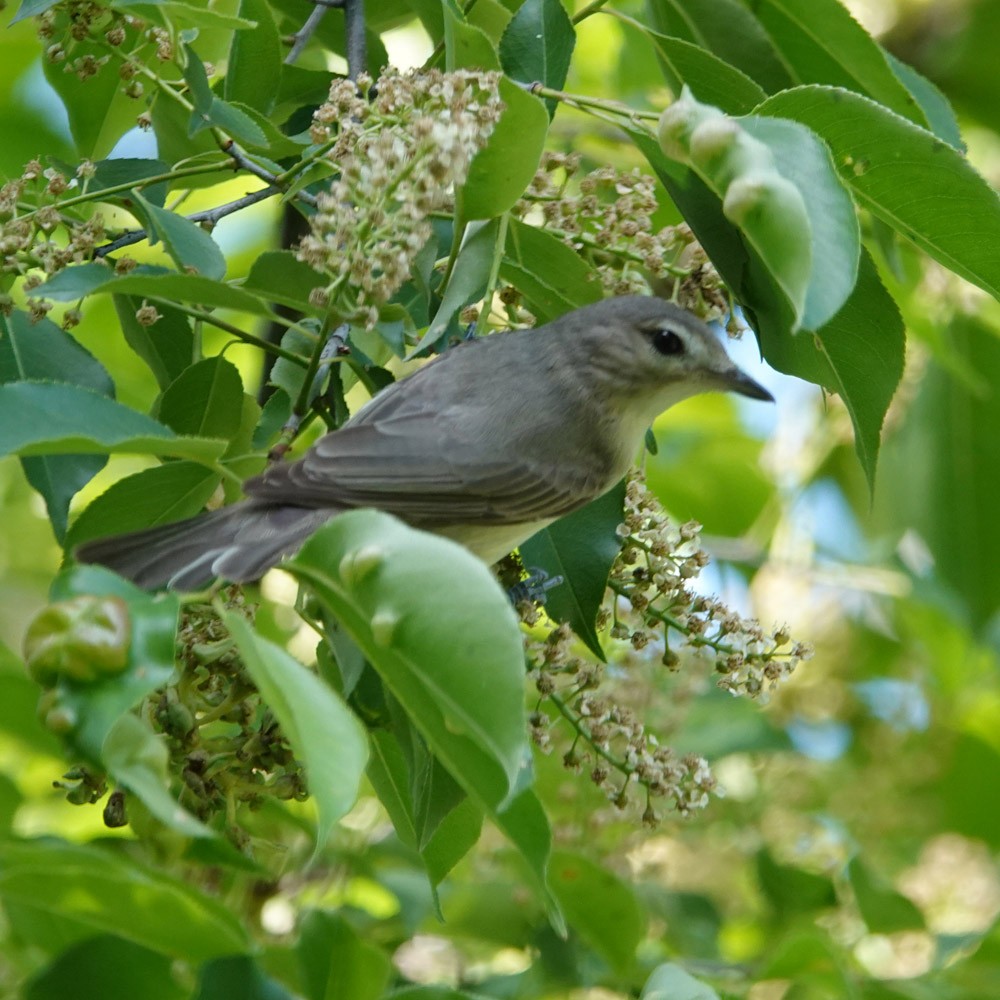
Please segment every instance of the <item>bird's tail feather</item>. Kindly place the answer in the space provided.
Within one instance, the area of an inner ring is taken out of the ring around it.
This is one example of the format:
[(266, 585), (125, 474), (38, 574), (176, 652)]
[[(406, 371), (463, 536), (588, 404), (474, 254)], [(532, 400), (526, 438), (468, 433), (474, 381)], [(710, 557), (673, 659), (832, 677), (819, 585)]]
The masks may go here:
[(166, 586), (180, 590), (195, 590), (218, 578), (239, 582), (255, 580), (287, 554), (297, 549), (312, 532), (332, 516), (336, 511), (280, 505), (266, 505), (250, 500), (178, 522), (87, 542), (76, 548), (75, 556), (78, 561), (104, 565), (148, 590)]

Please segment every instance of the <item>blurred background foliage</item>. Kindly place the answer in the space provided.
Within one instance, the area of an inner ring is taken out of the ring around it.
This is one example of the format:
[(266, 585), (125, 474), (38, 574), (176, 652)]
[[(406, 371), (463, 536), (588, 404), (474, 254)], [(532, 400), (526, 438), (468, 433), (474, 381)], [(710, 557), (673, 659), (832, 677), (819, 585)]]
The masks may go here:
[[(318, 906), (301, 935), (308, 942), (352, 942), (355, 975), (329, 996), (377, 997), (390, 976), (387, 955), (411, 982), (451, 984), (492, 996), (604, 1000), (631, 995), (637, 969), (672, 960), (725, 994), (756, 1000), (943, 998), (991, 1000), (1000, 995), (1000, 689), (997, 658), (1000, 653), (1000, 309), (997, 302), (900, 244), (879, 263), (910, 331), (906, 374), (888, 417), (873, 501), (854, 453), (850, 420), (837, 399), (757, 365), (751, 336), (734, 353), (779, 399), (770, 413), (727, 398), (698, 398), (674, 409), (657, 423), (660, 452), (648, 460), (649, 481), (673, 515), (701, 520), (716, 560), (701, 584), (764, 623), (786, 622), (818, 650), (764, 709), (710, 691), (711, 679), (663, 677), (627, 695), (652, 713), (647, 722), (680, 749), (708, 755), (727, 794), (701, 814), (649, 832), (622, 818), (597, 790), (567, 774), (557, 758), (540, 758), (539, 781), (559, 849), (552, 872), (574, 933), (564, 942), (553, 933), (502, 838), (490, 831), (441, 887), (441, 923), (418, 866), (395, 838), (375, 797), (364, 795), (338, 834), (321, 879), (288, 875), (267, 889), (262, 924), (274, 944), (257, 965), (218, 962), (200, 979), (199, 997), (270, 996), (262, 967), (279, 978), (290, 959), (283, 948), (297, 913)], [(1000, 180), (1000, 6), (993, 0), (851, 0), (849, 8), (887, 48), (938, 84), (957, 108), (971, 161), (995, 186)], [(167, 919), (186, 920), (185, 910), (151, 912), (129, 896), (134, 934), (79, 941), (52, 909), (42, 930), (12, 903), (1, 919), (0, 985), (8, 990), (30, 973), (30, 997), (181, 997), (194, 987), (171, 975), (168, 957), (148, 945)], [(65, 768), (54, 740), (35, 719), (36, 690), (13, 653), (0, 653), (0, 835), (65, 837), (68, 872), (88, 870), (115, 884), (86, 853), (88, 842), (112, 838), (95, 807), (73, 808), (52, 784)], [(28, 488), (16, 459), (0, 461), (0, 640), (16, 651), (61, 559), (40, 499)], [(30, 19), (0, 32), (0, 173), (12, 177), (39, 151), (72, 159), (65, 115), (45, 79)], [(611, 16), (582, 21), (566, 89), (659, 110), (670, 98), (647, 39)], [(152, 376), (123, 345), (110, 301), (94, 301), (74, 335), (115, 374), (120, 400), (137, 405), (155, 392)], [(635, 149), (564, 107), (554, 121), (549, 145), (583, 154), (586, 167), (641, 165)], [(267, 203), (223, 221), (214, 233), (237, 275), (277, 242), (277, 206)], [(382, 40), (393, 62), (417, 63), (430, 46), (401, 2)], [(296, 639), (281, 580), (265, 585), (272, 636)], [(118, 457), (74, 501), (77, 509), (141, 460)], [(287, 815), (260, 817), (258, 834), (292, 850), (296, 832)], [(226, 352), (253, 386), (259, 360), (239, 347)], [(160, 861), (184, 871), (171, 846), (162, 843)], [(641, 19), (642, 3), (610, 4)], [(227, 953), (224, 942), (205, 946), (206, 958)], [(234, 912), (247, 912), (247, 899), (227, 899)]]

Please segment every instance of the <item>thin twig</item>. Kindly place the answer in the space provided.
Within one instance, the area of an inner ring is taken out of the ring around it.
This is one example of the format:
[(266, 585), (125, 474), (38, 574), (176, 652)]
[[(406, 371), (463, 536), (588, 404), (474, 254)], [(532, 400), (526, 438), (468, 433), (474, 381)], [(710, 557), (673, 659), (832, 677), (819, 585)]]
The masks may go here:
[(356, 81), (361, 74), (367, 71), (367, 55), (365, 21), (364, 0), (344, 0), (346, 45), (346, 54), (349, 78)]
[(344, 6), (344, 0), (314, 0), (314, 8), (300, 30), (293, 37), (293, 46), (284, 60), (284, 64), (293, 64), (299, 57), (318, 27), (325, 13), (331, 8)]
[(572, 23), (576, 25), (591, 15), (598, 12), (609, 0), (594, 0), (587, 7), (575, 14), (572, 18)]
[[(279, 188), (267, 187), (225, 204), (185, 216), (187, 220), (196, 223), (207, 223), (212, 226), (227, 216), (280, 193)], [(147, 230), (141, 229), (124, 233), (113, 241), (96, 249), (94, 253), (94, 258), (102, 258), (125, 247), (141, 242), (149, 236)]]

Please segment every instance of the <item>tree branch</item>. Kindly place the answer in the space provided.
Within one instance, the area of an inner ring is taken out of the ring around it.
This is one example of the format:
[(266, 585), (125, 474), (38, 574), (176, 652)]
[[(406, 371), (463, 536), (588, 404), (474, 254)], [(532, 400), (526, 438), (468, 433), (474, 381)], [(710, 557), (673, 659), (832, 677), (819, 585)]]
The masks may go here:
[[(188, 221), (199, 223), (208, 223), (213, 226), (222, 218), (281, 193), (277, 187), (267, 187), (251, 193), (233, 201), (222, 205), (185, 216)], [(96, 249), (94, 253), (94, 258), (101, 258), (123, 248), (140, 242), (149, 237), (146, 229), (140, 229), (124, 233), (113, 241)]]

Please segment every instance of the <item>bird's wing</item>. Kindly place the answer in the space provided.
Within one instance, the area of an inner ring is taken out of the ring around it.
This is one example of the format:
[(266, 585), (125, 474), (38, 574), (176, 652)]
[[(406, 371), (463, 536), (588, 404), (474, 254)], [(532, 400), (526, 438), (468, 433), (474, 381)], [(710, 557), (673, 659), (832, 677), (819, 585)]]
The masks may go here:
[[(562, 454), (556, 464), (547, 460), (537, 442), (532, 450), (512, 448), (504, 414), (470, 399), (442, 407), (433, 394), (434, 386), (416, 377), (386, 392), (341, 430), (322, 437), (299, 462), (273, 467), (245, 484), (246, 493), (257, 500), (314, 507), (375, 507), (397, 515), (414, 524), (428, 527), (461, 523), (508, 524), (561, 516), (602, 492), (608, 486), (599, 470), (576, 467)], [(507, 441), (499, 453), (495, 441)]]

